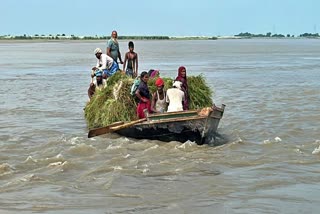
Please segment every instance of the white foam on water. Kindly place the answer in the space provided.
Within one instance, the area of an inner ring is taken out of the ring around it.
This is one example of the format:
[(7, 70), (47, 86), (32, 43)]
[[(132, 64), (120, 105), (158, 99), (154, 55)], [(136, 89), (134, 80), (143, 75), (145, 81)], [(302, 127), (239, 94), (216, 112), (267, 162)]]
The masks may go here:
[(160, 147), (158, 146), (160, 145), (155, 144), (157, 145), (155, 145), (144, 150), (144, 153), (149, 151), (154, 150)]
[(74, 137), (70, 139), (70, 143), (73, 145), (74, 145), (80, 142), (80, 138), (83, 138), (81, 137)]
[(125, 159), (131, 156), (132, 155), (128, 154), (124, 156)]
[(59, 159), (64, 157), (63, 156), (60, 152), (59, 154), (54, 157), (57, 158)]
[(312, 152), (313, 155), (316, 155), (320, 153), (320, 144), (319, 147), (315, 148)]
[(51, 163), (47, 166), (50, 167), (59, 166), (64, 165), (65, 162), (60, 161), (58, 162)]
[(19, 178), (19, 181), (22, 182), (27, 182), (35, 180), (43, 180), (37, 176), (33, 174), (29, 174), (27, 175), (26, 175), (21, 178)]
[(142, 170), (142, 173), (145, 174), (151, 170), (147, 168), (146, 168)]
[(45, 158), (45, 160), (49, 160), (47, 161), (52, 160), (60, 160), (64, 158), (62, 154), (61, 153), (57, 154), (57, 155), (53, 157), (49, 157)]
[(91, 155), (95, 153), (96, 152), (96, 148), (94, 146), (85, 144), (86, 143), (82, 143), (80, 144), (79, 144), (72, 146), (69, 148), (69, 152), (73, 153), (71, 154), (82, 155)]
[(119, 171), (124, 169), (120, 166), (113, 166), (112, 169), (113, 167), (114, 171)]
[(25, 159), (24, 163), (36, 163), (39, 161), (35, 159), (34, 160), (32, 156), (28, 156), (26, 160)]
[(117, 145), (116, 146), (114, 145), (110, 145), (105, 149), (108, 150), (112, 150), (121, 149), (122, 147), (122, 145), (121, 144)]
[(238, 139), (237, 138), (236, 143), (242, 143), (243, 141), (239, 136)]
[(184, 143), (180, 145), (176, 145), (175, 148), (176, 149), (185, 149), (196, 146), (198, 145), (194, 142), (187, 140), (189, 141), (187, 141)]
[(281, 142), (283, 140), (279, 137), (276, 137), (274, 138), (275, 142)]
[(264, 139), (263, 144), (270, 144), (272, 142), (268, 139), (266, 140), (265, 141)]
[(282, 141), (283, 140), (279, 137), (275, 137), (274, 140), (272, 140), (268, 139), (263, 141), (263, 144), (267, 144), (278, 143)]

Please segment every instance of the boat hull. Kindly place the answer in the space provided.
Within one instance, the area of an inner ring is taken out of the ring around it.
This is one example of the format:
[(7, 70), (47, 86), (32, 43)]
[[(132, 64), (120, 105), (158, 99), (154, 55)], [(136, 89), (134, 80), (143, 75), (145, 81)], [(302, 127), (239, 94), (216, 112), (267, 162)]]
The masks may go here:
[(217, 129), (221, 118), (222, 118), (225, 106), (224, 105), (220, 108), (216, 107), (211, 107), (209, 111), (204, 113), (197, 111), (187, 111), (170, 113), (150, 115), (147, 121), (137, 124), (133, 126), (115, 131), (120, 135), (132, 138), (139, 139), (143, 139), (158, 140), (166, 142), (174, 141), (178, 141), (183, 143), (189, 140), (198, 144), (215, 144), (215, 138), (217, 135)]

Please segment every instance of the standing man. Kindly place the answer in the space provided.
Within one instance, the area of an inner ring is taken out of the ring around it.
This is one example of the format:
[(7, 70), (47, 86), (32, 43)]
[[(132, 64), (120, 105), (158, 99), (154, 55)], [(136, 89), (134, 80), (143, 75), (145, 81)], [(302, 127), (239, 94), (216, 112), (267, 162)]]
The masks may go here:
[(121, 54), (119, 48), (119, 44), (117, 38), (118, 38), (117, 33), (117, 31), (112, 31), (111, 38), (108, 42), (107, 45), (107, 52), (106, 50), (107, 55), (111, 57), (117, 63), (118, 57), (120, 61), (120, 64), (123, 64), (122, 57), (121, 59)]

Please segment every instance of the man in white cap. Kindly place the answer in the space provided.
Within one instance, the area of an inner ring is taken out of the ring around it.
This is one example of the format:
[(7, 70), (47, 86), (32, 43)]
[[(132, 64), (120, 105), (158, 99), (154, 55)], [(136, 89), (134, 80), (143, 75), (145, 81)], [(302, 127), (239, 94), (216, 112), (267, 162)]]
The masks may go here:
[(101, 49), (100, 48), (96, 48), (94, 51), (94, 53), (97, 59), (97, 63), (96, 67), (93, 67), (92, 70), (93, 71), (91, 77), (93, 78), (95, 72), (100, 71), (104, 72), (103, 73), (103, 78), (105, 79), (111, 76), (119, 70), (119, 66), (118, 65), (112, 58), (105, 54), (103, 54)]
[(183, 111), (183, 102), (185, 98), (184, 93), (181, 89), (182, 82), (178, 81), (174, 81), (173, 86), (174, 87), (167, 90), (166, 102), (169, 103), (167, 112), (182, 111)]

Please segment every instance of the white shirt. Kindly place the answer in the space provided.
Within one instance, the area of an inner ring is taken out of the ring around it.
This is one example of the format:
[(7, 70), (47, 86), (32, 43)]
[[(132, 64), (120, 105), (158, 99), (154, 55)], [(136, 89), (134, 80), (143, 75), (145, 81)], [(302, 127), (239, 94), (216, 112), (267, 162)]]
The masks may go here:
[(112, 65), (114, 60), (109, 56), (106, 54), (101, 54), (100, 59), (97, 60), (97, 64), (96, 66), (99, 70), (110, 69)]
[(182, 101), (186, 100), (185, 99), (184, 92), (177, 88), (171, 88), (167, 90), (166, 101), (166, 102), (169, 103), (168, 107), (168, 111), (166, 112), (183, 111), (183, 108)]

